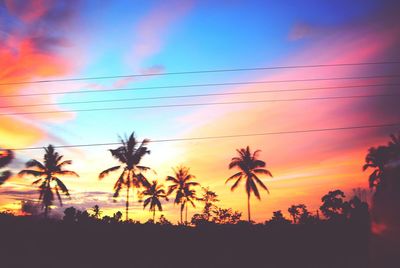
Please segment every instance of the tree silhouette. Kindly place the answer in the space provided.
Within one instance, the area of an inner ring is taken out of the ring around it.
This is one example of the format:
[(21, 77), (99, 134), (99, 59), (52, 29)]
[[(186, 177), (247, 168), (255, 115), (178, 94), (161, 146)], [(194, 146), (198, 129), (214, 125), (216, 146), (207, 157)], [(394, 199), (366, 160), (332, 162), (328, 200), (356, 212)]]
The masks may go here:
[(68, 207), (70, 208), (66, 208), (64, 211), (63, 221), (66, 222), (71, 223), (75, 222), (76, 218), (76, 214), (77, 210), (73, 207)]
[(95, 205), (95, 207), (94, 205), (92, 209), (91, 209), (93, 213), (93, 217), (96, 219), (100, 219), (102, 212), (100, 209), (101, 208), (97, 205)]
[(142, 193), (142, 195), (147, 196), (148, 196), (144, 201), (143, 207), (146, 208), (150, 203), (149, 209), (153, 214), (153, 222), (154, 224), (156, 209), (160, 211), (162, 211), (161, 199), (166, 199), (164, 200), (168, 201), (168, 199), (163, 185), (159, 185), (157, 181), (153, 181), (152, 184), (147, 187)]
[(120, 222), (122, 217), (122, 213), (119, 211), (117, 211), (117, 212), (113, 214), (113, 218), (116, 222)]
[(127, 139), (120, 138), (121, 146), (116, 149), (110, 149), (111, 155), (119, 161), (121, 165), (114, 166), (103, 171), (99, 175), (99, 179), (102, 179), (110, 173), (118, 170), (122, 168), (123, 170), (116, 182), (114, 186), (114, 198), (118, 197), (122, 188), (126, 187), (126, 220), (129, 220), (129, 208), (130, 188), (138, 188), (149, 185), (149, 183), (143, 174), (143, 172), (148, 170), (151, 168), (139, 165), (140, 162), (145, 155), (151, 153), (146, 146), (150, 140), (145, 139), (139, 144), (133, 133)]
[(261, 199), (257, 184), (267, 191), (269, 193), (268, 189), (261, 180), (256, 176), (259, 174), (263, 174), (273, 177), (270, 171), (264, 168), (267, 164), (263, 161), (258, 159), (258, 156), (261, 150), (257, 150), (252, 154), (248, 145), (247, 147), (237, 150), (239, 156), (233, 157), (229, 165), (229, 169), (238, 168), (240, 171), (227, 179), (226, 183), (231, 180), (236, 179), (235, 183), (231, 186), (231, 191), (234, 191), (238, 186), (242, 179), (245, 179), (245, 187), (247, 195), (248, 215), (248, 221), (251, 222), (250, 207), (250, 198), (252, 192), (259, 200)]
[(234, 211), (230, 208), (226, 209), (222, 208), (216, 208), (213, 212), (214, 215), (212, 221), (218, 224), (237, 224), (240, 220), (242, 214), (239, 212), (238, 211)]
[[(10, 150), (4, 150), (0, 151), (0, 168), (2, 168), (9, 164), (14, 158), (14, 153)], [(2, 171), (0, 174), (0, 185), (4, 184), (4, 182), (10, 178), (12, 174), (11, 171), (7, 170), (6, 171)]]
[(300, 214), (298, 207), (299, 206), (293, 205), (292, 206), (288, 208), (288, 211), (291, 216), (293, 219), (293, 223), (296, 224), (297, 222), (297, 220)]
[(203, 190), (203, 194), (201, 198), (198, 200), (204, 202), (203, 214), (206, 221), (207, 220), (208, 221), (210, 219), (212, 210), (217, 208), (216, 207), (214, 204), (214, 203), (219, 202), (218, 197), (218, 196), (215, 192), (210, 190), (208, 187), (206, 188), (203, 187), (202, 190)]
[(283, 215), (281, 211), (282, 210), (278, 210), (273, 212), (273, 217), (268, 221), (265, 223), (276, 224), (290, 224), (290, 220), (286, 219)]
[(180, 221), (183, 225), (183, 210), (186, 208), (185, 222), (187, 223), (187, 212), (188, 202), (195, 208), (194, 200), (196, 200), (196, 192), (192, 187), (200, 185), (199, 183), (192, 181), (195, 177), (194, 175), (190, 174), (190, 169), (182, 166), (172, 170), (176, 173), (172, 176), (169, 176), (165, 179), (173, 184), (169, 186), (168, 195), (169, 195), (175, 192), (175, 197), (174, 204), (181, 204), (180, 211)]
[(44, 159), (43, 163), (33, 159), (28, 161), (26, 164), (26, 169), (19, 172), (20, 176), (28, 175), (40, 178), (33, 182), (34, 185), (39, 184), (39, 200), (42, 204), (45, 210), (44, 215), (46, 219), (48, 215), (49, 207), (53, 204), (54, 198), (54, 192), (58, 199), (61, 206), (62, 206), (62, 201), (60, 192), (69, 197), (69, 192), (66, 186), (58, 177), (68, 175), (79, 177), (77, 173), (73, 171), (62, 169), (67, 165), (73, 164), (71, 160), (66, 160), (62, 161), (64, 155), (60, 155), (55, 151), (54, 146), (50, 145), (43, 149), (45, 149)]
[(391, 159), (390, 155), (390, 151), (389, 147), (383, 146), (376, 147), (378, 148), (372, 147), (370, 148), (366, 157), (364, 166), (363, 167), (363, 171), (364, 171), (370, 168), (374, 171), (369, 175), (369, 184), (370, 188), (375, 189), (378, 193), (386, 183), (385, 176), (385, 167)]
[(322, 199), (323, 204), (320, 208), (321, 212), (329, 219), (337, 220), (338, 219), (345, 219), (349, 210), (349, 204), (345, 201), (342, 199), (346, 197), (345, 196), (344, 193), (340, 190), (337, 190), (333, 191), (329, 191), (329, 193), (323, 196)]

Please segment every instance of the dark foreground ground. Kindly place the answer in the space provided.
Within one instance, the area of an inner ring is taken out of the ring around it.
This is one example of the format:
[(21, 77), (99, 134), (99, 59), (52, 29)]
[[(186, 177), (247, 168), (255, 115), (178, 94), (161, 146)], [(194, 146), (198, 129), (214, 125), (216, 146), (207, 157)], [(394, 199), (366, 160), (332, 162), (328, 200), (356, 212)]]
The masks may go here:
[(199, 228), (187, 228), (170, 226), (119, 224), (83, 224), (47, 223), (40, 221), (13, 220), (0, 222), (0, 268), (19, 267), (23, 268), (36, 267), (85, 267), (136, 267), (140, 268), (153, 267), (274, 267), (305, 267), (310, 268), (367, 267), (368, 255), (368, 232), (361, 225), (322, 223), (311, 225), (257, 226), (238, 225), (234, 226), (206, 226)]

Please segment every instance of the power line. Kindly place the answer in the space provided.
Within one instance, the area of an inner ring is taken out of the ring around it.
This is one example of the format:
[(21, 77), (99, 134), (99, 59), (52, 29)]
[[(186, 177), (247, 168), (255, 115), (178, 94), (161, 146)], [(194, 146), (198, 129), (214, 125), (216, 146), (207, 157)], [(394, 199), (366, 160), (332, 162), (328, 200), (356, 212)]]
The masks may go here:
[(13, 94), (5, 95), (0, 95), (0, 98), (13, 97), (45, 96), (50, 95), (78, 94), (89, 93), (113, 92), (124, 91), (145, 90), (160, 89), (183, 88), (201, 87), (222, 86), (252, 85), (257, 84), (289, 83), (294, 82), (302, 82), (325, 81), (345, 80), (364, 79), (391, 78), (396, 78), (400, 77), (399, 73), (394, 75), (387, 75), (365, 76), (341, 77), (321, 78), (299, 79), (277, 80), (255, 81), (234, 82), (214, 83), (199, 84), (177, 85), (157, 86), (147, 87), (125, 88), (94, 90), (67, 91), (56, 92), (40, 93)]
[(175, 72), (157, 73), (135, 74), (123, 75), (101, 76), (90, 77), (72, 78), (45, 80), (23, 81), (12, 82), (4, 83), (0, 83), (0, 85), (8, 85), (31, 84), (44, 83), (63, 82), (72, 81), (95, 80), (107, 79), (130, 78), (137, 77), (160, 76), (178, 75), (197, 74), (212, 73), (231, 72), (254, 71), (268, 70), (285, 69), (311, 68), (328, 67), (358, 66), (378, 65), (395, 64), (399, 64), (400, 61), (384, 61), (382, 62), (374, 62), (352, 63), (325, 64), (305, 65), (278, 66), (257, 67), (249, 68), (216, 69), (199, 70), (191, 71), (181, 71)]
[(221, 96), (237, 95), (256, 94), (276, 92), (307, 91), (319, 90), (324, 89), (331, 89), (354, 88), (370, 87), (383, 86), (400, 86), (400, 83), (396, 84), (377, 84), (346, 86), (335, 86), (327, 87), (307, 88), (289, 89), (281, 90), (263, 90), (253, 91), (231, 92), (216, 93), (196, 94), (183, 95), (161, 96), (149, 97), (127, 98), (116, 99), (102, 100), (78, 101), (67, 102), (51, 103), (29, 104), (25, 104), (4, 106), (0, 106), (0, 109), (12, 108), (29, 107), (40, 107), (45, 106), (64, 105), (79, 104), (102, 103), (120, 102), (127, 101), (152, 100), (165, 99), (190, 98), (198, 97)]
[(62, 110), (47, 111), (27, 112), (5, 113), (0, 114), (0, 116), (30, 115), (35, 114), (48, 114), (59, 113), (82, 112), (109, 111), (120, 110), (150, 109), (167, 108), (185, 107), (204, 106), (224, 105), (243, 104), (275, 102), (303, 101), (327, 100), (340, 99), (366, 98), (379, 97), (385, 97), (400, 96), (400, 94), (382, 94), (380, 95), (365, 95), (343, 96), (320, 97), (306, 98), (280, 99), (264, 100), (235, 101), (225, 102), (198, 103), (180, 104), (155, 105), (141, 106), (121, 107), (101, 108), (79, 109), (60, 111)]
[[(245, 137), (263, 136), (272, 135), (297, 134), (317, 132), (338, 131), (360, 129), (376, 128), (395, 127), (400, 126), (400, 122), (396, 123), (378, 124), (372, 125), (350, 126), (345, 127), (327, 128), (315, 129), (297, 130), (289, 131), (269, 132), (242, 134), (225, 135), (217, 136), (205, 136), (201, 137), (181, 138), (164, 139), (154, 140), (150, 140), (150, 143), (176, 142), (183, 141), (209, 140), (214, 139), (223, 139)], [(115, 142), (111, 143), (99, 143), (87, 144), (69, 145), (65, 145), (55, 146), (55, 148), (67, 148), (88, 147), (105, 146), (120, 145), (120, 143)], [(45, 148), (43, 147), (27, 147), (23, 148), (15, 148), (10, 150), (16, 151), (31, 150), (37, 150)]]

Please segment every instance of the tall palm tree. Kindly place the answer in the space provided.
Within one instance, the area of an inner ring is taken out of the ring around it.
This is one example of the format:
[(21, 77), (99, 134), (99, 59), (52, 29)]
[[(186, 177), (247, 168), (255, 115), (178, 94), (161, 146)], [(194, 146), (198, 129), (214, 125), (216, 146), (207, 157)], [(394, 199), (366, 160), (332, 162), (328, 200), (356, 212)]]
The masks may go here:
[(290, 215), (291, 215), (293, 219), (293, 223), (296, 224), (298, 216), (299, 216), (299, 211), (298, 206), (294, 205), (292, 205), (292, 206), (288, 208), (288, 211)]
[(114, 198), (118, 197), (122, 188), (126, 187), (126, 220), (129, 220), (129, 208), (130, 188), (138, 188), (149, 185), (149, 183), (143, 174), (143, 172), (148, 170), (151, 168), (139, 165), (140, 162), (145, 155), (151, 153), (146, 146), (149, 142), (149, 140), (145, 139), (141, 142), (138, 142), (133, 133), (127, 138), (120, 138), (121, 146), (116, 149), (111, 149), (110, 151), (112, 156), (118, 160), (122, 164), (106, 169), (99, 174), (99, 179), (106, 177), (110, 173), (122, 169), (122, 171), (114, 186)]
[[(10, 150), (2, 150), (0, 153), (0, 168), (2, 168), (9, 164), (14, 158), (14, 155), (12, 151)], [(11, 171), (7, 170), (0, 173), (0, 185), (1, 185), (7, 180), (11, 177), (12, 174)]]
[(162, 211), (161, 199), (166, 199), (164, 200), (168, 201), (168, 198), (164, 189), (164, 185), (159, 185), (157, 181), (153, 181), (151, 185), (145, 189), (142, 193), (143, 196), (148, 196), (144, 201), (144, 209), (146, 208), (149, 203), (150, 205), (149, 210), (153, 212), (153, 222), (154, 224), (156, 209), (160, 211)]
[(252, 192), (259, 200), (261, 199), (257, 184), (267, 191), (269, 193), (268, 189), (261, 180), (256, 176), (259, 174), (263, 174), (273, 177), (269, 170), (265, 169), (266, 165), (264, 161), (258, 159), (258, 156), (261, 150), (257, 150), (252, 154), (248, 145), (246, 148), (238, 149), (238, 157), (233, 157), (229, 165), (229, 169), (238, 168), (239, 172), (236, 173), (227, 179), (226, 183), (231, 180), (236, 179), (235, 183), (231, 186), (231, 191), (234, 191), (238, 186), (242, 179), (245, 179), (245, 188), (247, 195), (248, 219), (249, 223), (251, 221), (250, 208), (250, 198)]
[(196, 200), (196, 192), (192, 187), (200, 185), (199, 183), (192, 181), (195, 177), (194, 175), (190, 174), (190, 169), (182, 166), (172, 170), (176, 173), (172, 176), (169, 176), (165, 179), (173, 184), (169, 186), (168, 195), (169, 195), (175, 192), (175, 197), (174, 204), (181, 204), (180, 211), (180, 222), (183, 223), (183, 211), (186, 207), (186, 212), (185, 221), (187, 224), (187, 209), (189, 202), (194, 208), (195, 206), (194, 200)]
[(43, 163), (33, 159), (29, 160), (25, 165), (27, 169), (21, 170), (19, 173), (20, 176), (27, 175), (33, 176), (39, 178), (33, 182), (34, 185), (39, 184), (39, 199), (45, 209), (44, 215), (46, 219), (48, 215), (49, 207), (53, 204), (54, 198), (54, 193), (55, 193), (62, 207), (62, 201), (61, 197), (60, 192), (66, 195), (66, 196), (70, 196), (69, 192), (67, 188), (63, 182), (59, 178), (59, 176), (69, 175), (79, 177), (77, 173), (73, 171), (62, 169), (67, 165), (73, 164), (71, 160), (66, 160), (62, 161), (64, 155), (60, 155), (55, 151), (54, 146), (50, 145), (43, 149), (45, 149), (44, 159)]

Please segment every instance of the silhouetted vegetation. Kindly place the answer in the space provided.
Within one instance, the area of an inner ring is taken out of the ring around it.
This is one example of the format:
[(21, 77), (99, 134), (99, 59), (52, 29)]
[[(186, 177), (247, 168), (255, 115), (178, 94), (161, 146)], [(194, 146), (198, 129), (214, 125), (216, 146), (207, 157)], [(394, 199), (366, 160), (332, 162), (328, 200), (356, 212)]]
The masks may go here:
[[(264, 161), (259, 159), (259, 149), (252, 153), (249, 147), (237, 151), (239, 155), (231, 160), (228, 168), (240, 170), (225, 181), (235, 180), (230, 190), (235, 190), (244, 180), (248, 207), (248, 221), (241, 221), (242, 212), (219, 206), (220, 197), (208, 187), (201, 187), (188, 167), (173, 168), (174, 175), (166, 177), (168, 191), (156, 179), (150, 184), (143, 173), (151, 169), (140, 165), (142, 158), (150, 152), (147, 147), (148, 141), (138, 142), (133, 133), (127, 139), (121, 139), (121, 146), (109, 152), (122, 164), (100, 172), (99, 179), (122, 168), (114, 187), (114, 198), (118, 197), (122, 188), (126, 189), (125, 221), (121, 220), (123, 215), (119, 210), (111, 215), (95, 205), (87, 210), (67, 207), (61, 220), (51, 218), (45, 221), (35, 216), (42, 210), (46, 219), (56, 196), (62, 206), (61, 194), (69, 195), (69, 191), (59, 177), (66, 175), (78, 176), (76, 172), (63, 169), (73, 162), (58, 154), (52, 145), (45, 148), (44, 161), (31, 160), (26, 163), (26, 169), (20, 171), (19, 176), (32, 176), (38, 179), (32, 183), (38, 185), (40, 206), (30, 200), (21, 202), (21, 216), (15, 216), (9, 212), (0, 212), (0, 230), (8, 230), (1, 235), (0, 261), (4, 267), (30, 267), (33, 262), (49, 267), (116, 267), (129, 262), (134, 267), (263, 267), (267, 265), (271, 267), (367, 267), (370, 258), (368, 250), (370, 238), (370, 213), (363, 189), (357, 189), (352, 197), (337, 188), (322, 196), (319, 210), (309, 210), (305, 204), (295, 204), (284, 210), (275, 210), (270, 219), (258, 224), (251, 221), (250, 204), (251, 193), (261, 199), (258, 187), (268, 190), (258, 175), (272, 176)], [(388, 225), (399, 222), (400, 194), (400, 136), (392, 135), (388, 145), (369, 148), (363, 170), (373, 169), (368, 180), (373, 193), (372, 220)], [(153, 217), (144, 224), (128, 218), (130, 194), (132, 190), (138, 190), (138, 200), (143, 203), (143, 209), (149, 208)], [(162, 200), (169, 201), (168, 196), (173, 196), (174, 203), (180, 206), (180, 221), (176, 226), (163, 215), (156, 221), (156, 211), (163, 211)], [(12, 152), (8, 151), (0, 156), (0, 167), (7, 165), (14, 157)], [(196, 212), (188, 222), (188, 205), (195, 207), (196, 203), (204, 205), (200, 213)], [(51, 246), (55, 237), (61, 242), (55, 247)], [(15, 255), (24, 251), (24, 258)], [(389, 263), (381, 258), (381, 263)], [(389, 255), (388, 260), (396, 259)], [(40, 258), (44, 253), (47, 258)], [(185, 221), (182, 215), (185, 210)]]
[(124, 188), (126, 188), (126, 220), (129, 220), (129, 206), (130, 192), (131, 188), (137, 188), (150, 185), (143, 173), (144, 172), (149, 170), (149, 167), (139, 165), (140, 162), (145, 155), (151, 153), (146, 146), (149, 141), (145, 139), (140, 144), (136, 139), (133, 132), (128, 138), (121, 138), (120, 141), (122, 145), (116, 149), (110, 149), (111, 155), (121, 163), (121, 165), (114, 166), (103, 171), (99, 175), (99, 179), (102, 179), (110, 173), (118, 170), (123, 169), (114, 186), (114, 198), (119, 197), (120, 191)]
[(157, 181), (153, 181), (151, 185), (148, 185), (146, 189), (141, 193), (144, 197), (148, 197), (143, 201), (143, 207), (146, 208), (148, 204), (149, 206), (149, 210), (153, 212), (153, 222), (155, 221), (155, 217), (156, 209), (160, 211), (162, 211), (161, 199), (166, 199), (164, 200), (168, 201), (168, 198), (164, 189), (164, 185), (159, 185)]
[[(14, 153), (10, 150), (1, 150), (0, 153), (0, 169), (1, 169), (8, 165), (14, 158)], [(2, 171), (0, 174), (0, 185), (4, 184), (4, 182), (10, 178), (12, 174), (11, 171), (7, 170), (6, 171)]]
[(67, 165), (73, 164), (71, 160), (66, 160), (62, 161), (63, 157), (57, 153), (52, 145), (48, 145), (45, 149), (44, 160), (42, 164), (39, 160), (32, 159), (26, 163), (26, 169), (20, 171), (18, 176), (32, 176), (38, 178), (31, 184), (39, 185), (39, 198), (45, 210), (44, 213), (45, 218), (47, 218), (49, 209), (55, 199), (53, 195), (56, 195), (62, 207), (62, 202), (61, 193), (62, 193), (69, 197), (69, 190), (61, 180), (59, 177), (67, 175), (79, 177), (79, 176), (76, 172), (62, 169)]
[(236, 179), (235, 183), (232, 185), (231, 190), (234, 191), (238, 186), (242, 179), (246, 180), (245, 181), (245, 189), (247, 194), (248, 214), (248, 221), (251, 222), (250, 207), (250, 198), (252, 193), (258, 198), (256, 199), (261, 199), (259, 191), (257, 185), (261, 186), (265, 190), (269, 192), (268, 188), (264, 184), (258, 177), (257, 175), (263, 174), (273, 177), (269, 170), (265, 169), (266, 165), (264, 161), (258, 159), (258, 156), (261, 150), (257, 150), (252, 154), (248, 145), (245, 149), (236, 150), (239, 156), (233, 157), (229, 165), (229, 169), (238, 168), (240, 171), (236, 173), (227, 179), (226, 182)]
[(180, 223), (183, 224), (183, 211), (186, 207), (185, 220), (185, 224), (188, 224), (187, 217), (187, 211), (189, 202), (194, 208), (195, 206), (194, 202), (197, 198), (196, 195), (196, 191), (192, 187), (199, 186), (199, 183), (192, 181), (195, 177), (194, 175), (190, 174), (190, 169), (182, 166), (174, 170), (174, 176), (168, 176), (166, 180), (172, 183), (169, 187), (168, 191), (168, 195), (175, 193), (175, 197), (174, 202), (176, 204), (180, 204)]

